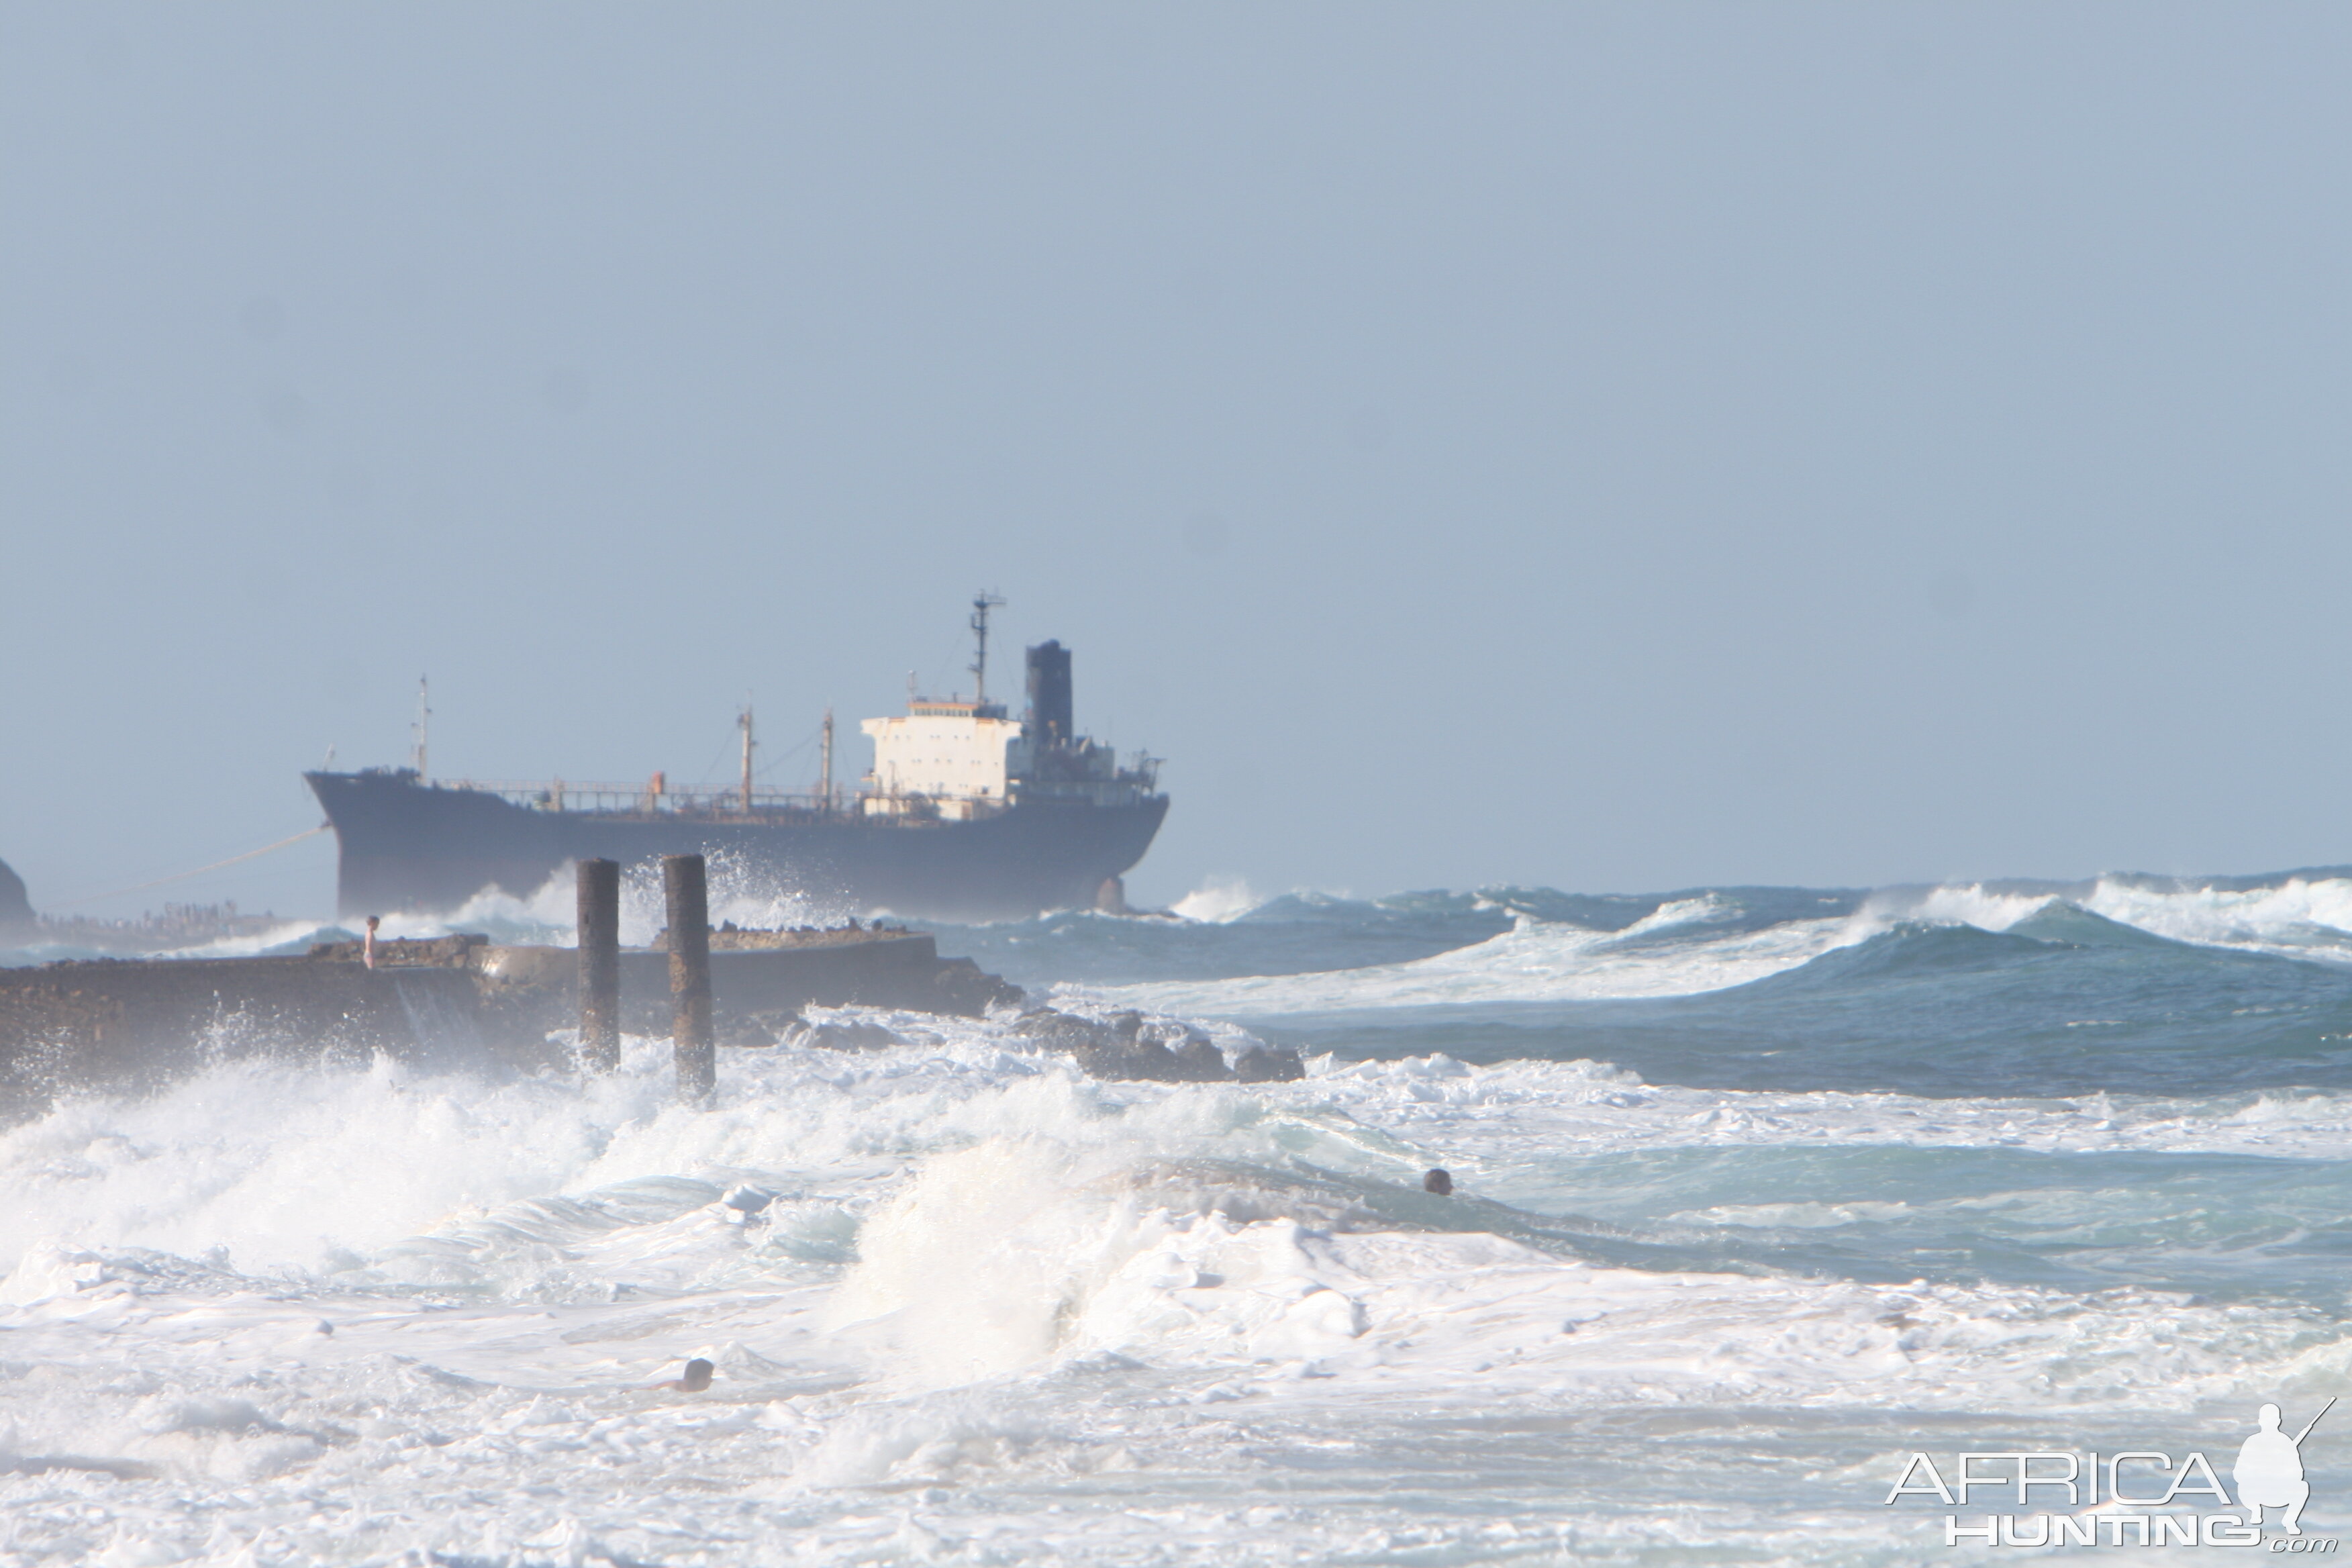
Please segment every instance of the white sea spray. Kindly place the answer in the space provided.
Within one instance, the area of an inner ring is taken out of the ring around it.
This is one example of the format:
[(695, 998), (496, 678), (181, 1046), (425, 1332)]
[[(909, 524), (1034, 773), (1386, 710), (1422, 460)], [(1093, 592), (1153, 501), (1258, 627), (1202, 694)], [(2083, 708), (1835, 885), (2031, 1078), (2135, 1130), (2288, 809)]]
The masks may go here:
[[(1510, 929), (1396, 964), (1078, 988), (1074, 1003), (1173, 1008), (1235, 1046), (1231, 1020), (1360, 1013), (1403, 1032), (1465, 1002), (1574, 1008), (1586, 999), (1699, 997), (1949, 936), (1954, 973), (2011, 987), (1955, 992), (1932, 965), (1811, 990), (1895, 1043), (1876, 1079), (1840, 1089), (1654, 1082), (1612, 1060), (1316, 1056), (1295, 1085), (1097, 1083), (994, 1021), (867, 1013), (900, 1042), (879, 1051), (729, 1050), (712, 1110), (674, 1104), (665, 1041), (631, 1037), (621, 1071), (599, 1080), (228, 1062), (141, 1096), (74, 1094), (0, 1138), (0, 1562), (1031, 1562), (1542, 1561), (1566, 1555), (1667, 1563), (1916, 1562), (1924, 1536), (1880, 1505), (1902, 1454), (2046, 1430), (2084, 1446), (2214, 1447), (2263, 1398), (2315, 1405), (2352, 1379), (2352, 1346), (2330, 1237), (2352, 1194), (2352, 1088), (2283, 1071), (2244, 1086), (2227, 1077), (2261, 1054), (2216, 1036), (2210, 1085), (2147, 1093), (2123, 1058), (2180, 1011), (2177, 954), (2250, 964), (2214, 1016), (2233, 1028), (2332, 1007), (2325, 936), (2337, 912), (2326, 878), (2241, 896), (2103, 884), (2068, 895), (1961, 888), (1761, 919), (1734, 892), (1660, 899), (1601, 929), (1502, 900)], [(2005, 1028), (2041, 1029), (2003, 1093), (1923, 1094), (1906, 1085), (1902, 1052), (2007, 1051)], [(2068, 989), (2099, 951), (2057, 919), (2116, 921), (2144, 942), (2095, 1009)], [(1227, 922), (1102, 923), (1102, 941), (1244, 940), (1263, 911)], [(2315, 1447), (2313, 1520), (2334, 1531), (2352, 1475)], [(2105, 1073), (2104, 1090), (2053, 1092), (2031, 1073), (2059, 1058)], [(2056, 986), (2042, 1016), (1976, 1015), (2027, 984)], [(692, 1355), (718, 1368), (703, 1394), (659, 1388)], [(549, 925), (562, 910), (521, 900), (472, 918)], [(1421, 1189), (1433, 1165), (1453, 1172), (1453, 1197)]]

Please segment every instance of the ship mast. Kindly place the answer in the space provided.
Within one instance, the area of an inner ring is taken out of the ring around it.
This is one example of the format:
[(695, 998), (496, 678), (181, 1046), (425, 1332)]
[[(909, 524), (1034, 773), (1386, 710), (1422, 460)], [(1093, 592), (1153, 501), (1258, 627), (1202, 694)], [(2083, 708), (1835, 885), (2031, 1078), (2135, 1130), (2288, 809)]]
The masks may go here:
[(976, 638), (976, 658), (970, 668), (975, 677), (975, 702), (977, 706), (986, 706), (985, 678), (989, 613), (991, 608), (1003, 605), (1007, 601), (993, 593), (982, 592), (972, 602), (974, 613), (970, 623)]
[(740, 768), (741, 784), (741, 809), (746, 816), (751, 815), (752, 808), (753, 777), (753, 752), (756, 744), (753, 727), (753, 710), (748, 700), (739, 716), (739, 726), (742, 734)]
[(425, 782), (427, 776), (427, 732), (431, 710), (429, 707), (429, 691), (426, 678), (420, 676), (416, 717), (412, 725), (412, 763), (420, 783)]
[(833, 781), (833, 764), (835, 729), (835, 719), (833, 708), (828, 704), (823, 721), (821, 752), (822, 759), (820, 796), (824, 812), (829, 815), (833, 808), (834, 787)]

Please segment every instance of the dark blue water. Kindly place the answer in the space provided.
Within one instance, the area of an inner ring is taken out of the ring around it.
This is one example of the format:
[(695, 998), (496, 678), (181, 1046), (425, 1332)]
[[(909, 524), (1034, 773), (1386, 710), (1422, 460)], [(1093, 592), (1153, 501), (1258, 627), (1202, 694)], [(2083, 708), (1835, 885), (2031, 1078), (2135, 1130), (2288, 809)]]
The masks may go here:
[[(1607, 1063), (1662, 1102), (1687, 1090), (1764, 1097), (1782, 1110), (1864, 1102), (1829, 1135), (1749, 1130), (1717, 1142), (1662, 1131), (1658, 1149), (1598, 1148), (1571, 1140), (1511, 1174), (1513, 1204), (1527, 1224), (1562, 1226), (1597, 1257), (1874, 1281), (1937, 1280), (2078, 1291), (2153, 1289), (2200, 1300), (2259, 1300), (2333, 1321), (2345, 1312), (2352, 1240), (2352, 1173), (2335, 1097), (2352, 1087), (2352, 883), (2332, 870), (2186, 882), (2158, 879), (1877, 890), (1731, 888), (1620, 897), (1511, 888), (1355, 900), (1294, 894), (1222, 923), (1070, 916), (941, 932), (943, 944), (1032, 987), (1217, 1019), (1340, 1062), (1446, 1058), (1500, 1069), (1525, 1063)], [(1958, 1114), (1973, 1131), (1906, 1140), (1901, 1116)], [(2276, 1138), (2260, 1129), (2274, 1114), (2292, 1125)]]
[[(1892, 1090), (1933, 1095), (2196, 1094), (2252, 1089), (2352, 1087), (2352, 949), (2337, 928), (2250, 912), (2228, 942), (2188, 942), (2121, 921), (2021, 883), (2016, 900), (2045, 901), (2000, 930), (1905, 917), (1769, 976), (1712, 988), (1705, 956), (1729, 938), (1858, 917), (1874, 896), (1845, 890), (1728, 889), (1608, 899), (1535, 889), (1412, 893), (1371, 901), (1289, 895), (1223, 924), (1066, 915), (1018, 924), (942, 930), (942, 944), (1030, 986), (1201, 982), (1406, 965), (1494, 942), (1521, 925), (1621, 934), (1669, 904), (1708, 898), (1722, 909), (1714, 919), (1610, 944), (1612, 952), (1689, 963), (1685, 994), (1525, 1000), (1523, 979), (1499, 962), (1486, 986), (1472, 975), (1456, 998), (1263, 1009), (1258, 996), (1236, 994), (1224, 1011), (1268, 1037), (1349, 1058), (1398, 1058), (1442, 1051), (1465, 1061), (1601, 1059), (1628, 1068), (1654, 1082), (1746, 1089)], [(2292, 875), (2154, 894), (2191, 916), (2296, 883)], [(1214, 987), (1186, 999), (1217, 1007)]]

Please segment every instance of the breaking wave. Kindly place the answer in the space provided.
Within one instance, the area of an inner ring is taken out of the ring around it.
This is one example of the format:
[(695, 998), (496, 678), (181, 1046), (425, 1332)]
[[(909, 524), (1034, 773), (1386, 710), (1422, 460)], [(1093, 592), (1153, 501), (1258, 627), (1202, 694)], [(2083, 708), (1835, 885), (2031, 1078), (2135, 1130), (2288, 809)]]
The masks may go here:
[[(2195, 885), (2137, 879), (1870, 890), (1722, 889), (1614, 899), (1517, 888), (1361, 900), (1207, 889), (1181, 921), (1078, 915), (942, 932), (942, 945), (1025, 980), (1304, 1046), (1309, 1076), (1291, 1084), (1099, 1083), (998, 1020), (858, 1011), (843, 1032), (876, 1049), (729, 1048), (709, 1110), (677, 1106), (666, 1042), (630, 1037), (620, 1071), (593, 1079), (229, 1062), (142, 1095), (82, 1094), (0, 1133), (0, 1482), (9, 1552), (25, 1560), (545, 1563), (1010, 1560), (1098, 1563), (1305, 1560), (1818, 1562), (1824, 1531), (1858, 1564), (1916, 1562), (1921, 1536), (1884, 1507), (1890, 1453), (2048, 1429), (2088, 1448), (2221, 1441), (2263, 1399), (2309, 1408), (2352, 1385), (2352, 1295), (2341, 1266), (2352, 1163), (2352, 882), (2314, 873)], [(565, 888), (394, 930), (568, 938)], [(776, 919), (778, 893), (747, 884), (715, 897), (722, 919)], [(667, 1388), (688, 1356), (714, 1363), (708, 1391)], [(631, 892), (635, 937), (656, 920), (649, 884)], [(2348, 1495), (2319, 1457), (2315, 1493)]]

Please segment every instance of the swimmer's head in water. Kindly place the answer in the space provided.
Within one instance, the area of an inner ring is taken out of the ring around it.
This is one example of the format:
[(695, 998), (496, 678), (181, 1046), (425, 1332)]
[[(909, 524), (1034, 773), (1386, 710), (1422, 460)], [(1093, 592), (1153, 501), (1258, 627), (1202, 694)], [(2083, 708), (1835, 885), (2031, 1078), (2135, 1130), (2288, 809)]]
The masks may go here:
[(704, 1392), (710, 1386), (714, 1368), (712, 1363), (707, 1359), (694, 1358), (685, 1363), (682, 1377), (665, 1381), (653, 1386), (661, 1390), (691, 1392)]
[(1442, 1168), (1433, 1168), (1426, 1173), (1423, 1184), (1424, 1191), (1438, 1195), (1450, 1195), (1453, 1191), (1453, 1181), (1448, 1172)]

